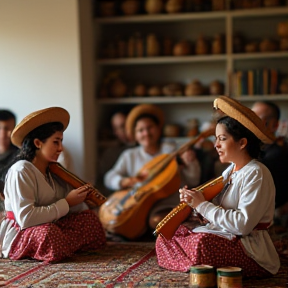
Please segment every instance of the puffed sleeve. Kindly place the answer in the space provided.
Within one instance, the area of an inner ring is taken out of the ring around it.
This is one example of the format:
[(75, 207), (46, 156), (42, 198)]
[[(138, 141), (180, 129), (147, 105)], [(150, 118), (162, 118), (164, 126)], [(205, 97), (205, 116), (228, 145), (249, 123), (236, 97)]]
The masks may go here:
[(113, 190), (120, 190), (121, 188), (120, 184), (121, 180), (125, 177), (130, 177), (130, 175), (128, 175), (128, 169), (130, 166), (128, 159), (129, 160), (128, 150), (125, 150), (119, 157), (117, 161), (113, 167), (104, 175), (104, 183), (107, 188)]
[[(6, 179), (5, 192), (5, 207), (7, 201), (7, 207), (13, 211), (16, 221), (22, 229), (41, 224), (55, 221), (64, 216), (69, 212), (69, 206), (65, 198), (59, 200), (52, 203), (48, 203), (45, 205), (45, 199), (42, 201), (44, 205), (38, 207), (36, 203), (39, 203), (39, 195), (37, 192), (38, 189), (44, 189), (37, 180), (37, 175), (30, 169), (24, 167), (23, 169), (14, 169), (13, 171), (9, 171)], [(47, 191), (41, 191), (42, 196), (49, 195), (54, 192), (52, 188), (50, 190), (48, 185)], [(49, 202), (49, 198), (47, 198), (47, 202)]]

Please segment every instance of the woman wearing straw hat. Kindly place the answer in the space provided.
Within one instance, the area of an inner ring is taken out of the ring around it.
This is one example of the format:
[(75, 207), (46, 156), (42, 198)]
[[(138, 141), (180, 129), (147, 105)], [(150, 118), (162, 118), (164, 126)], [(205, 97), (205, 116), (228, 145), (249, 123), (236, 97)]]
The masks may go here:
[[(135, 177), (144, 165), (160, 154), (168, 154), (174, 151), (176, 147), (173, 143), (162, 142), (162, 130), (164, 123), (164, 116), (163, 112), (158, 106), (151, 104), (142, 104), (134, 107), (127, 116), (126, 125), (126, 131), (130, 140), (135, 142), (139, 145), (133, 148), (127, 149), (122, 153), (113, 167), (105, 174), (104, 181), (107, 188), (115, 191), (129, 188), (145, 179), (145, 170), (142, 175)], [(150, 213), (149, 222), (151, 229), (154, 229), (159, 222), (173, 207), (179, 203), (179, 199), (177, 191), (172, 195), (158, 202), (152, 209)], [(200, 165), (198, 159), (190, 156), (188, 151), (188, 155), (182, 155), (183, 162), (185, 163), (185, 167), (181, 171), (183, 182), (194, 187), (199, 184), (201, 171)]]
[(101, 224), (94, 211), (90, 210), (84, 201), (88, 192), (93, 188), (88, 184), (75, 189), (55, 175), (49, 171), (49, 163), (57, 161), (58, 157), (62, 150), (63, 131), (67, 128), (71, 116), (65, 109), (58, 107), (49, 107), (32, 113), (25, 117), (14, 129), (11, 136), (12, 143), (21, 149), (14, 163), (7, 172), (4, 189), (6, 217), (2, 220), (0, 229), (2, 257), (16, 260), (24, 258), (31, 258), (43, 261), (58, 261), (70, 256), (75, 252), (79, 250), (96, 249), (104, 246), (106, 241), (105, 234)]
[(170, 241), (159, 235), (156, 242), (156, 250), (159, 265), (170, 270), (188, 271), (191, 266), (202, 264), (211, 265), (215, 267), (234, 266), (242, 267), (243, 277), (257, 276), (261, 277), (276, 274), (280, 266), (279, 258), (272, 241), (267, 230), (272, 223), (275, 203), (275, 186), (270, 172), (266, 166), (256, 160), (260, 151), (260, 143), (271, 143), (273, 139), (261, 120), (254, 112), (237, 101), (225, 96), (221, 96), (214, 101), (214, 107), (223, 112), (217, 123), (215, 134), (216, 138), (215, 144), (221, 163), (232, 163), (223, 173), (226, 184), (221, 192), (210, 202), (206, 201), (202, 193), (196, 190), (180, 189), (180, 200), (185, 202), (196, 210), (204, 218), (206, 226), (201, 225), (191, 230), (181, 224)]

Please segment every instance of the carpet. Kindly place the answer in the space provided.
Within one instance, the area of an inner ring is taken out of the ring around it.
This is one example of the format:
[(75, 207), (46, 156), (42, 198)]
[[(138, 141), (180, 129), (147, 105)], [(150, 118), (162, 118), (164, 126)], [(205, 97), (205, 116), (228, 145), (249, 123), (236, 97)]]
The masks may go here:
[[(189, 273), (175, 272), (166, 270), (158, 266), (154, 248), (154, 242), (108, 242), (107, 247), (101, 250), (78, 253), (65, 261), (53, 264), (46, 264), (31, 260), (12, 261), (7, 259), (0, 259), (0, 287), (33, 287), (58, 288), (79, 287), (101, 288), (148, 287), (158, 288), (165, 287), (189, 287)], [(251, 279), (243, 281), (243, 287), (256, 288), (271, 287), (288, 287), (288, 259), (287, 254), (281, 254), (281, 268), (278, 274), (273, 277), (266, 279)], [(282, 251), (286, 251), (287, 246), (278, 244)]]

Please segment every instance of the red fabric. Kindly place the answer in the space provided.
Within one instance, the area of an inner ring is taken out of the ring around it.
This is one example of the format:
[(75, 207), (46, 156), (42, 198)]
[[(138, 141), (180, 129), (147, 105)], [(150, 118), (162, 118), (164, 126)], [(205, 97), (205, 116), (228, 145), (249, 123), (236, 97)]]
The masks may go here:
[(216, 268), (228, 266), (232, 266), (241, 267), (243, 277), (249, 277), (253, 276), (262, 277), (271, 276), (271, 274), (259, 265), (251, 258), (246, 255), (243, 249), (240, 238), (232, 240), (209, 233), (194, 233), (186, 228), (185, 226), (181, 225), (176, 232), (174, 237), (170, 241), (159, 235), (156, 241), (156, 249), (158, 264), (162, 267), (170, 270), (187, 272), (191, 266), (204, 264), (206, 265), (210, 265)]
[(101, 248), (105, 245), (106, 241), (105, 233), (99, 219), (93, 211), (89, 210), (76, 214), (76, 213), (68, 215), (61, 219), (53, 223), (48, 223), (28, 228), (20, 231), (13, 243), (9, 255), (10, 259), (16, 260), (26, 258), (33, 258), (38, 260), (51, 262), (54, 261), (59, 261), (74, 254), (74, 252), (81, 250), (88, 250)]
[(6, 217), (11, 220), (15, 220), (14, 213), (11, 211), (6, 211)]

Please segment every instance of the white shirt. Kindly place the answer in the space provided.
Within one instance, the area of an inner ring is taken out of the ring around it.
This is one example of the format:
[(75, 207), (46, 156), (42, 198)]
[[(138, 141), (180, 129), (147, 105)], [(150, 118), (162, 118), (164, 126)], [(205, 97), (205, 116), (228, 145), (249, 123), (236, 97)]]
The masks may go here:
[[(157, 154), (151, 155), (144, 151), (143, 147), (139, 146), (133, 148), (127, 149), (122, 153), (115, 164), (104, 176), (104, 183), (106, 187), (112, 190), (121, 190), (120, 181), (125, 177), (131, 177), (136, 175), (141, 169), (144, 165), (150, 161), (156, 156), (164, 154), (169, 154), (176, 150), (176, 146), (171, 143), (163, 142), (160, 147), (160, 149)], [(188, 167), (183, 169), (181, 172), (182, 183), (191, 187), (194, 187), (199, 184), (201, 173), (201, 169), (198, 160), (196, 160)]]
[[(30, 162), (25, 160), (21, 160), (12, 165), (6, 176), (4, 192), (5, 198), (5, 210), (13, 212), (15, 219), (21, 230), (30, 227), (45, 223), (49, 223), (56, 221), (70, 212), (79, 212), (88, 209), (88, 206), (84, 203), (74, 206), (70, 209), (65, 197), (73, 188), (53, 174), (47, 183), (44, 175)], [(2, 254), (4, 257), (8, 257), (11, 245), (19, 230), (13, 226), (14, 221), (9, 219), (5, 219), (1, 222), (0, 233), (0, 244), (2, 244)]]
[[(270, 172), (266, 166), (256, 160), (252, 160), (245, 166), (231, 175), (231, 183), (226, 191), (213, 199), (213, 203), (206, 201), (200, 204), (195, 209), (210, 222), (205, 226), (195, 228), (192, 232), (202, 232), (213, 233), (225, 237), (232, 240), (236, 235), (241, 236), (241, 241), (248, 255), (256, 261), (261, 266), (273, 274), (278, 272), (280, 265), (279, 256), (269, 235), (267, 230), (253, 230), (258, 223), (272, 223), (273, 219), (275, 203), (275, 186)], [(234, 165), (227, 168), (222, 174), (225, 180), (229, 174)]]

